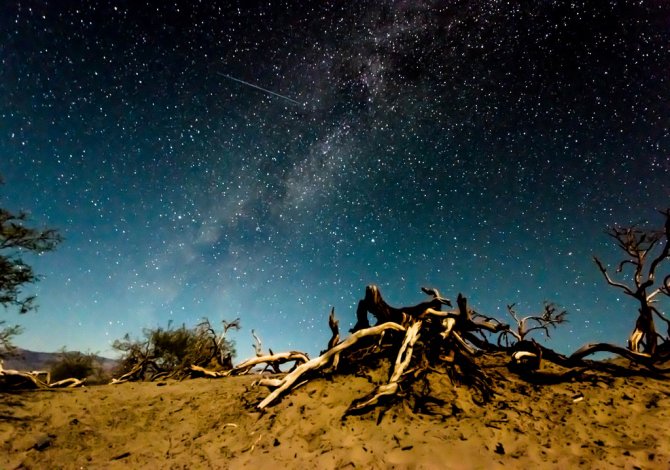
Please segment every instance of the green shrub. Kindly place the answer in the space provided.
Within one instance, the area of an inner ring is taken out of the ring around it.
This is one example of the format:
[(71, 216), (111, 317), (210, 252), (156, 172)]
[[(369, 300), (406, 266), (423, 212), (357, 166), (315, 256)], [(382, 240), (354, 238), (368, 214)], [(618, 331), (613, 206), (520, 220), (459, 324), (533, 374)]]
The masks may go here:
[(120, 340), (115, 341), (111, 347), (122, 353), (114, 376), (119, 377), (133, 371), (133, 380), (148, 380), (166, 376), (180, 378), (188, 374), (190, 364), (219, 370), (232, 368), (232, 359), (235, 354), (234, 343), (225, 338), (225, 334), (229, 328), (239, 329), (239, 319), (232, 322), (223, 322), (224, 331), (218, 335), (206, 318), (204, 321), (194, 328), (188, 328), (184, 325), (174, 330), (170, 321), (166, 329), (161, 327), (143, 330), (144, 339), (134, 340), (127, 334)]
[(91, 353), (82, 353), (78, 351), (67, 351), (63, 348), (60, 353), (60, 358), (52, 364), (50, 370), (52, 383), (68, 378), (87, 379), (87, 383), (91, 384), (102, 383), (106, 381), (104, 375), (101, 365), (95, 355)]

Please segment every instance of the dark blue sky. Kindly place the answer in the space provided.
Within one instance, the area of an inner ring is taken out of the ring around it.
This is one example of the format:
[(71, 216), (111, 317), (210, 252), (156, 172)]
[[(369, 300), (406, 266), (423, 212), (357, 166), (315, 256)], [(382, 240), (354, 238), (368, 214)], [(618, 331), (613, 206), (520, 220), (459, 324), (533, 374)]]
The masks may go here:
[[(252, 354), (250, 329), (254, 328), (272, 350), (299, 349), (316, 354), (328, 341), (327, 314), (333, 304), (344, 330), (354, 323), (355, 306), (366, 285), (375, 282), (393, 305), (423, 301), (420, 286), (434, 286), (450, 298), (462, 291), (480, 312), (507, 320), (505, 305), (516, 302), (520, 314), (539, 312), (545, 299), (568, 309), (570, 322), (552, 335), (551, 347), (567, 352), (588, 341), (609, 340), (623, 345), (635, 321), (636, 304), (605, 284), (590, 257), (595, 253), (612, 263), (620, 257), (602, 229), (613, 224), (660, 222), (655, 210), (670, 205), (670, 8), (665, 1), (289, 1), (171, 2), (91, 1), (73, 2), (9, 0), (0, 5), (0, 171), (7, 183), (0, 191), (3, 208), (29, 210), (37, 223), (59, 228), (67, 239), (56, 252), (29, 260), (45, 278), (35, 287), (41, 309), (28, 315), (4, 314), (26, 326), (19, 346), (50, 351), (65, 346), (110, 354), (109, 342), (128, 332), (139, 337), (142, 328), (211, 320), (241, 318), (243, 330), (235, 336), (241, 357)], [(288, 99), (247, 86), (224, 75), (262, 87)]]

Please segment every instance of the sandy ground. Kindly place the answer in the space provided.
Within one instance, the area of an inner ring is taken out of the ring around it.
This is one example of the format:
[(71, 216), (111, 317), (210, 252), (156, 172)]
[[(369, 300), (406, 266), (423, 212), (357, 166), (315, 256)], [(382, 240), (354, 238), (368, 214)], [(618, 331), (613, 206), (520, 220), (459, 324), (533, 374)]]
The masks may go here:
[(379, 408), (365, 415), (342, 417), (350, 402), (369, 393), (378, 378), (347, 376), (314, 379), (291, 393), (263, 414), (253, 408), (267, 393), (266, 388), (253, 386), (254, 376), (155, 383), (132, 383), (65, 390), (0, 394), (0, 468), (175, 468), (323, 468), (435, 468), (460, 469), (523, 468), (581, 468), (670, 469), (670, 381), (636, 376), (617, 376), (589, 373), (586, 378), (550, 385), (533, 385), (500, 367), (490, 366), (497, 376), (498, 394), (492, 402), (482, 407), (472, 402), (467, 387), (453, 385), (443, 374), (430, 379), (434, 395), (447, 400), (442, 416), (416, 414), (400, 403), (381, 414)]

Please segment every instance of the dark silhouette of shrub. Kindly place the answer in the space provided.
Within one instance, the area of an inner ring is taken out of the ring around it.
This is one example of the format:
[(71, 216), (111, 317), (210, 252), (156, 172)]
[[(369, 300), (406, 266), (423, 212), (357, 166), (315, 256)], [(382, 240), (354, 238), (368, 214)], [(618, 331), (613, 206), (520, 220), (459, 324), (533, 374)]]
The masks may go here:
[(84, 353), (77, 351), (67, 351), (63, 348), (60, 353), (60, 358), (52, 364), (50, 369), (51, 381), (55, 382), (69, 378), (86, 379), (88, 384), (98, 384), (108, 382), (107, 378), (98, 359), (94, 353)]
[(234, 343), (224, 337), (230, 327), (239, 329), (239, 321), (223, 322), (224, 328), (222, 334), (217, 334), (207, 318), (194, 328), (188, 328), (184, 325), (175, 329), (169, 321), (167, 328), (159, 327), (142, 331), (144, 338), (140, 340), (131, 339), (128, 334), (113, 343), (112, 347), (122, 353), (119, 365), (113, 375), (122, 377), (128, 374), (132, 380), (153, 380), (163, 377), (181, 378), (188, 375), (190, 366), (195, 365), (223, 370), (232, 368), (232, 359), (235, 354)]

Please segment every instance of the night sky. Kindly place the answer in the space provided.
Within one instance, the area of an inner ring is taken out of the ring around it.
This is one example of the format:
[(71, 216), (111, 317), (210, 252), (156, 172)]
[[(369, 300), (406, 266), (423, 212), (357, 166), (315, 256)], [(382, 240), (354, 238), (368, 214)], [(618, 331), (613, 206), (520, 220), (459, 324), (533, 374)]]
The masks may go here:
[(355, 322), (355, 307), (367, 284), (376, 283), (391, 305), (409, 305), (424, 300), (420, 286), (433, 286), (452, 299), (461, 291), (480, 313), (508, 320), (505, 305), (515, 303), (520, 314), (540, 313), (544, 299), (568, 309), (570, 324), (562, 325), (544, 345), (568, 353), (585, 342), (607, 340), (623, 345), (636, 319), (636, 303), (605, 283), (591, 258), (596, 253), (611, 265), (620, 255), (603, 230), (612, 224), (661, 223), (657, 210), (670, 205), (670, 6), (665, 0), (631, 1), (470, 0), (194, 1), (4, 0), (0, 5), (0, 172), (7, 183), (0, 188), (1, 207), (28, 210), (35, 225), (59, 228), (66, 240), (55, 252), (25, 259), (45, 278), (25, 293), (37, 293), (40, 310), (21, 316), (10, 310), (2, 316), (26, 328), (14, 342), (28, 349), (52, 351), (63, 346), (111, 355), (110, 342), (128, 333), (139, 338), (143, 327), (194, 325), (205, 315), (214, 322), (240, 317), (243, 330), (234, 334), (240, 359), (253, 354), (251, 328), (275, 351), (298, 349), (316, 355), (328, 342), (327, 314), (334, 305), (343, 333)]

